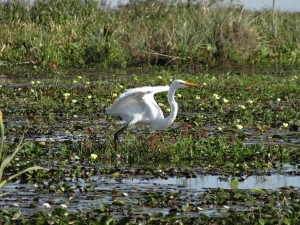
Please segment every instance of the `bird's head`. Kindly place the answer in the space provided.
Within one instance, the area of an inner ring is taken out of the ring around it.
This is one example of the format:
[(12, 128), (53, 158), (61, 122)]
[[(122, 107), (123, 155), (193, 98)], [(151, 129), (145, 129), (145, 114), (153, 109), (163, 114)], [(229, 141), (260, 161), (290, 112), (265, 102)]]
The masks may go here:
[(177, 89), (178, 88), (182, 88), (195, 87), (199, 87), (199, 85), (194, 83), (189, 82), (181, 80), (174, 80), (171, 85), (172, 86)]

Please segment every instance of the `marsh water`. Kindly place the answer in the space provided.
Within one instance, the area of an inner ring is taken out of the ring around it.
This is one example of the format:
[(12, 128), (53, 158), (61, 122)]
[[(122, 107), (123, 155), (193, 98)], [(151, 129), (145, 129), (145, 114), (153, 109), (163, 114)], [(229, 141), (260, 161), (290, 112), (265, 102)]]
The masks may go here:
[[(62, 183), (70, 187), (74, 187), (72, 193), (50, 193), (43, 190), (43, 185), (37, 185), (33, 183), (23, 183), (16, 181), (5, 186), (1, 192), (10, 192), (1, 199), (0, 208), (9, 209), (19, 209), (25, 214), (29, 214), (38, 210), (65, 206), (68, 201), (67, 207), (69, 211), (83, 210), (87, 210), (91, 208), (99, 208), (103, 204), (112, 204), (115, 198), (110, 191), (115, 189), (119, 194), (117, 199), (124, 199), (129, 208), (136, 204), (137, 200), (143, 197), (145, 192), (154, 193), (170, 193), (174, 192), (179, 193), (182, 199), (187, 199), (191, 202), (197, 201), (198, 196), (208, 190), (223, 189), (232, 189), (230, 183), (233, 177), (226, 174), (212, 174), (208, 172), (204, 172), (200, 169), (195, 169), (191, 177), (183, 176), (168, 176), (130, 175), (120, 178), (107, 175), (100, 175), (92, 176), (88, 179), (80, 179), (67, 178)], [(56, 123), (47, 123), (47, 115), (44, 122), (39, 124), (31, 124), (29, 120), (20, 116), (8, 117), (5, 121), (10, 127), (21, 128), (26, 124), (27, 128), (30, 128), (31, 132), (25, 136), (25, 140), (34, 143), (46, 143), (52, 146), (57, 152), (57, 147), (65, 143), (74, 143), (79, 142), (88, 136), (82, 131), (78, 131), (69, 133), (65, 132), (75, 126), (88, 127), (92, 130), (111, 129), (112, 134), (119, 125), (117, 120), (112, 121), (107, 119), (104, 113), (100, 112), (96, 118), (90, 115), (86, 115), (78, 113), (76, 117), (61, 115)], [(257, 189), (267, 190), (268, 192), (277, 191), (282, 188), (287, 187), (295, 189), (299, 192), (300, 186), (300, 164), (279, 164), (275, 167), (267, 172), (263, 171), (259, 171), (254, 175), (242, 174), (238, 177), (238, 189), (248, 190)], [(262, 133), (251, 130), (244, 131), (247, 137), (243, 143), (245, 145), (258, 144), (276, 144), (284, 146), (300, 146), (300, 136), (299, 131), (287, 130), (279, 130), (275, 128)], [(19, 88), (28, 86), (32, 80), (17, 77), (13, 78), (8, 78), (4, 76), (1, 80), (1, 85), (6, 87)], [(136, 207), (134, 210), (136, 214), (155, 213), (168, 214), (171, 207), (150, 208), (152, 207), (144, 208)], [(38, 80), (45, 86), (51, 87), (53, 86), (62, 85), (70, 90), (73, 88), (82, 88), (77, 84), (71, 84), (66, 81), (61, 83), (54, 82), (48, 79), (44, 80), (40, 77)], [(216, 209), (215, 206), (200, 210), (209, 215), (218, 215), (223, 213), (223, 209)], [(208, 136), (217, 132), (217, 126), (212, 124), (205, 124), (204, 128)], [(9, 133), (5, 138), (6, 143), (14, 143), (19, 138), (19, 134)], [(137, 126), (130, 129), (130, 132), (136, 132), (148, 134), (147, 128)], [(99, 133), (93, 140), (100, 142), (105, 142), (105, 137)], [(92, 191), (84, 192), (81, 191), (83, 187), (92, 187)], [(179, 127), (181, 122), (180, 121), (173, 123), (172, 127)], [(121, 168), (130, 168), (130, 165), (122, 165), (116, 165)], [(114, 214), (121, 217), (122, 213), (117, 210)], [(186, 114), (192, 115), (192, 112), (180, 112)], [(117, 167), (114, 165), (103, 165), (109, 167)], [(172, 167), (173, 165), (166, 165), (164, 167)], [(52, 131), (45, 133), (42, 131)], [(53, 165), (50, 161), (49, 165)]]
[[(230, 182), (231, 178), (218, 175), (202, 174), (198, 174), (195, 178), (177, 177), (164, 177), (134, 176), (121, 179), (112, 178), (111, 176), (93, 176), (88, 181), (79, 179), (75, 180), (63, 181), (71, 186), (76, 187), (92, 186), (94, 191), (85, 193), (78, 190), (71, 193), (51, 193), (45, 193), (41, 190), (37, 191), (35, 185), (31, 184), (12, 183), (6, 186), (3, 191), (12, 193), (3, 197), (0, 206), (3, 209), (21, 209), (23, 214), (30, 214), (40, 210), (66, 206), (67, 201), (72, 203), (68, 205), (68, 210), (72, 212), (76, 212), (76, 210), (87, 210), (93, 208), (98, 208), (106, 204), (113, 204), (115, 197), (111, 194), (110, 190), (117, 190), (119, 194), (117, 199), (125, 201), (123, 202), (137, 214), (159, 213), (167, 215), (172, 207), (147, 208), (135, 207), (137, 199), (142, 199), (146, 192), (155, 194), (180, 193), (180, 197), (185, 201), (198, 203), (199, 195), (209, 190), (224, 189), (231, 189)], [(299, 171), (300, 165), (283, 165), (281, 170), (268, 175), (256, 175), (243, 178), (238, 187), (241, 190), (256, 190), (258, 189), (265, 190), (271, 193), (285, 187), (300, 190), (300, 177), (290, 172)], [(229, 208), (219, 209), (212, 206), (205, 209), (201, 209), (201, 212), (211, 216), (220, 216)], [(113, 214), (120, 217), (125, 216), (117, 210)], [(72, 200), (70, 202), (70, 196), (72, 196)]]

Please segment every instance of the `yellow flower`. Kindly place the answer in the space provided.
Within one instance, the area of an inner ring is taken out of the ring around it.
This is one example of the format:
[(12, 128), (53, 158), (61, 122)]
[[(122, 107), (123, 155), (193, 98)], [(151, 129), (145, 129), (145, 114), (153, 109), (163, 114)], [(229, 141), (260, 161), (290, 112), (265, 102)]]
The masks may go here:
[(78, 79), (82, 79), (82, 76), (78, 76)]
[(162, 79), (162, 76), (158, 76), (158, 79)]
[(90, 99), (93, 97), (90, 95), (88, 95), (87, 98)]
[(78, 101), (76, 99), (72, 99), (72, 103), (74, 104)]
[(229, 101), (227, 98), (223, 98), (223, 102), (226, 103), (230, 102)]
[(290, 79), (293, 81), (297, 79), (299, 78), (297, 77), (299, 76), (295, 75)]
[(248, 105), (249, 104), (252, 104), (253, 102), (253, 100), (249, 100), (251, 99), (247, 100)]
[(243, 126), (239, 124), (238, 125), (237, 123), (236, 128), (240, 130), (243, 129)]
[(244, 110), (245, 109), (247, 108), (243, 105), (239, 105), (239, 108)]
[(34, 85), (36, 83), (33, 81), (31, 81), (31, 84)]
[(177, 96), (179, 98), (183, 97), (182, 96), (182, 95), (178, 93)]
[(113, 97), (117, 97), (118, 96), (115, 92), (113, 95)]
[(219, 95), (214, 93), (213, 96), (213, 98), (217, 100), (221, 98), (220, 97)]
[(97, 155), (97, 154), (92, 153), (90, 156), (91, 161), (92, 160), (96, 160), (98, 156)]
[(195, 98), (196, 100), (200, 100), (200, 96), (196, 96)]
[(281, 101), (281, 98), (277, 98), (276, 101), (279, 102)]
[(285, 128), (286, 128), (290, 125), (288, 123), (284, 123), (281, 125)]
[(68, 93), (65, 93), (62, 95), (66, 98), (67, 98), (72, 94)]

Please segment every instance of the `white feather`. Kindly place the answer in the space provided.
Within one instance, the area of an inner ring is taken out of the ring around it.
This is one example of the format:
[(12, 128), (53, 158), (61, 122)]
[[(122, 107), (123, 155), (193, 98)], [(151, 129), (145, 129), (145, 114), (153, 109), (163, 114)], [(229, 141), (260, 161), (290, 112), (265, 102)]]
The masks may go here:
[(120, 95), (115, 102), (111, 107), (106, 109), (106, 113), (119, 116), (125, 121), (129, 124), (140, 123), (147, 123), (154, 119), (163, 117), (163, 113), (159, 107), (154, 99), (154, 94), (161, 92), (165, 92), (169, 91), (170, 86), (159, 86), (153, 87), (147, 86), (145, 87), (133, 88), (128, 90)]

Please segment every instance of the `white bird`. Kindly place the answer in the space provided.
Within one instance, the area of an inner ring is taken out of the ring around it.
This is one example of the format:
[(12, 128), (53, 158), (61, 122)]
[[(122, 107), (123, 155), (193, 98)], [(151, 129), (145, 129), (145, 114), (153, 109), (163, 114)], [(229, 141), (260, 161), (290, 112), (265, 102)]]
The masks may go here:
[[(166, 130), (174, 121), (177, 115), (178, 109), (178, 105), (174, 98), (175, 91), (180, 88), (195, 87), (199, 85), (181, 80), (174, 80), (170, 86), (156, 86), (154, 87), (148, 86), (130, 89), (120, 95), (116, 101), (114, 102), (112, 106), (106, 109), (106, 113), (119, 116), (125, 121), (126, 121), (126, 125), (114, 133), (114, 140), (115, 150), (117, 147), (117, 143), (119, 135), (123, 132), (130, 126), (137, 123), (146, 124), (151, 125), (149, 126), (155, 130)], [(154, 94), (161, 92), (168, 92), (168, 101), (171, 107), (170, 114), (165, 118), (162, 111), (156, 102), (154, 98)]]

